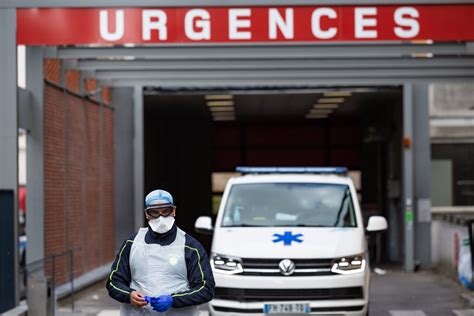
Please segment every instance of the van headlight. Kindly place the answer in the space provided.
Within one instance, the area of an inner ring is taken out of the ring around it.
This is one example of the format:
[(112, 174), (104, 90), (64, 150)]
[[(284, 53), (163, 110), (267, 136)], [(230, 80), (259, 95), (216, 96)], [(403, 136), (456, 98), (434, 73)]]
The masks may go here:
[(235, 274), (242, 273), (243, 271), (242, 263), (240, 259), (234, 257), (230, 257), (214, 254), (211, 258), (211, 266), (214, 272), (222, 273), (227, 274)]
[(357, 273), (365, 271), (366, 265), (366, 261), (365, 257), (362, 253), (361, 255), (349, 256), (344, 257), (333, 260), (331, 271), (338, 274), (350, 274)]

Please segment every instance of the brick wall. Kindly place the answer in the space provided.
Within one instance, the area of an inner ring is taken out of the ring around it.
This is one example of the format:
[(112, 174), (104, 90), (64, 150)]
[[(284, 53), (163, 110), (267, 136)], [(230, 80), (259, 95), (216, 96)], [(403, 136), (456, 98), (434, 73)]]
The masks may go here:
[[(64, 118), (64, 109), (62, 105), (62, 92), (47, 85), (44, 92), (44, 114), (45, 122), (44, 133), (45, 185), (44, 189), (45, 199), (45, 217), (44, 221), (45, 245), (45, 257), (49, 257), (53, 254), (65, 251), (65, 245), (64, 241), (65, 235), (64, 188), (64, 175), (65, 165), (63, 157), (65, 145), (63, 134), (64, 134), (63, 122)], [(64, 265), (65, 264), (64, 257), (60, 257), (56, 263), (59, 268), (56, 274), (57, 280), (63, 281), (65, 272)], [(52, 271), (49, 263), (47, 267), (48, 272)]]
[(44, 64), (44, 75), (45, 79), (51, 81), (51, 82), (60, 83), (61, 79), (61, 63), (59, 59), (44, 59), (43, 66)]
[[(70, 92), (78, 92), (80, 75), (77, 71), (69, 71), (65, 77), (69, 91), (65, 93), (63, 89), (49, 83), (45, 83), (44, 107), (45, 195), (45, 257), (64, 252), (75, 247), (74, 264), (74, 273), (76, 277), (113, 260), (114, 252), (114, 220), (113, 201), (114, 183), (113, 166), (114, 159), (113, 150), (113, 110), (107, 106), (103, 106), (102, 121), (99, 104)], [(69, 280), (70, 272), (68, 261), (62, 256), (56, 260), (56, 272), (57, 284), (61, 284)], [(60, 71), (54, 59), (44, 62), (46, 79), (53, 82), (60, 78), (55, 71)], [(51, 263), (47, 263), (47, 273), (52, 274)], [(103, 150), (101, 150), (101, 130)]]

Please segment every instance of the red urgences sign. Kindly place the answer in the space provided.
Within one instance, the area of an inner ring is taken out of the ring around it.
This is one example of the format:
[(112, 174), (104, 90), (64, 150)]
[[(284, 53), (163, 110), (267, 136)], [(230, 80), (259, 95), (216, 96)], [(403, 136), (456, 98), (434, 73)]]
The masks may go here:
[(95, 44), (126, 44), (188, 43), (297, 42), (359, 41), (400, 41), (413, 40), (458, 41), (474, 40), (474, 5), (431, 5), (391, 6), (337, 6), (253, 7), (173, 8), (119, 8), (55, 9), (17, 9), (17, 44), (34, 45)]

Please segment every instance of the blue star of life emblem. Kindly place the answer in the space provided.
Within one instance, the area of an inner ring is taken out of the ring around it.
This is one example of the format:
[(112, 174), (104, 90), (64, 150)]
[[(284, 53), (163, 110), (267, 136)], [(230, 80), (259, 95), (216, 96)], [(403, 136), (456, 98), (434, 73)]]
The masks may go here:
[(272, 240), (275, 243), (282, 241), (285, 247), (286, 246), (291, 246), (291, 243), (294, 242), (302, 243), (303, 241), (301, 238), (304, 236), (301, 234), (297, 234), (293, 235), (292, 232), (288, 231), (286, 232), (283, 233), (285, 234), (274, 234), (272, 235), (276, 238)]

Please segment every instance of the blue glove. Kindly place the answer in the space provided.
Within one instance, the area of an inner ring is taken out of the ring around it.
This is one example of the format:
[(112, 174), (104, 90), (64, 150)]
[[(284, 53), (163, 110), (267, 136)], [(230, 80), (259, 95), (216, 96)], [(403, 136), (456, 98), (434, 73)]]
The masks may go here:
[(152, 305), (153, 310), (160, 312), (164, 312), (171, 308), (171, 307), (173, 303), (173, 298), (169, 295), (161, 295), (163, 296), (155, 297), (145, 297), (145, 300), (150, 303), (151, 307)]

